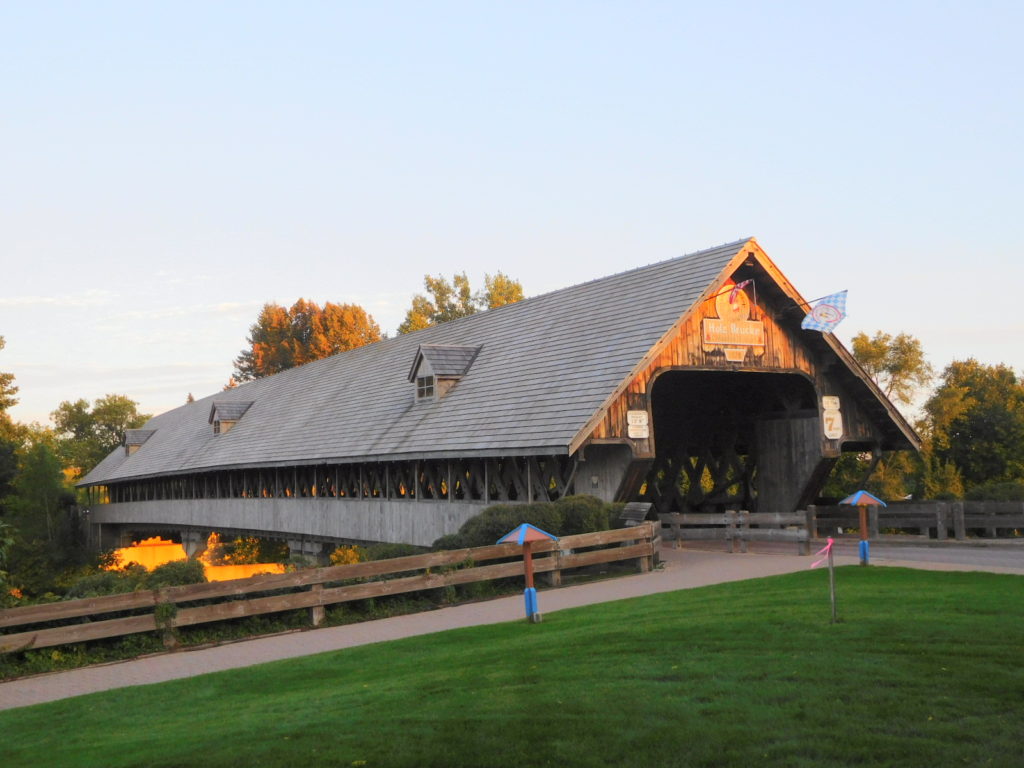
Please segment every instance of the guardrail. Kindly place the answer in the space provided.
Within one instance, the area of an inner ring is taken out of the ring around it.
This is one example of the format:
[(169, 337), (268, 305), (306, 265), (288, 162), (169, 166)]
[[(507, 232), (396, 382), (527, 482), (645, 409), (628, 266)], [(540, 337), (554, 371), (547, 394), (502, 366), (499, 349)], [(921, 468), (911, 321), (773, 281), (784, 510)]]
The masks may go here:
[(723, 513), (663, 513), (659, 515), (661, 523), (668, 528), (667, 539), (673, 539), (677, 542), (703, 540), (724, 540), (726, 552), (747, 551), (747, 543), (751, 541), (781, 541), (797, 543), (799, 554), (809, 554), (808, 516), (807, 512), (781, 513), (751, 513), (747, 511), (727, 511)]
[[(163, 632), (166, 645), (174, 645), (174, 628), (298, 609), (310, 609), (313, 626), (323, 623), (326, 605), (523, 575), (522, 548), (514, 543), (448, 551), (235, 580), (183, 586), (0, 610), (0, 654), (156, 631)], [(562, 570), (633, 559), (641, 572), (652, 570), (660, 542), (659, 531), (653, 522), (634, 527), (561, 537), (558, 541), (533, 543), (533, 571), (551, 574), (551, 584), (560, 584)], [(77, 622), (54, 627), (24, 629), (33, 625), (58, 622)], [(101, 618), (109, 613), (134, 612), (128, 617)], [(476, 563), (509, 558), (516, 560), (480, 566)], [(207, 605), (178, 607), (198, 601), (216, 601)], [(257, 595), (285, 590), (284, 594)], [(2, 634), (13, 627), (21, 631)]]

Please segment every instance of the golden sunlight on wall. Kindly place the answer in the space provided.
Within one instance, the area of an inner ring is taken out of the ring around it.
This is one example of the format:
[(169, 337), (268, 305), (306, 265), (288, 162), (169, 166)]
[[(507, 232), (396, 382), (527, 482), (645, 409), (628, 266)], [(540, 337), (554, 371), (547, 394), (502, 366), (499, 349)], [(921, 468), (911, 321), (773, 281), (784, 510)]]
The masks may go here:
[[(115, 549), (116, 563), (112, 568), (122, 568), (132, 561), (150, 570), (168, 562), (187, 559), (182, 545), (159, 537), (153, 537), (134, 543), (132, 547)], [(257, 574), (274, 573), (284, 573), (284, 565), (280, 563), (269, 563), (218, 565), (211, 565), (201, 555), (199, 559), (203, 562), (205, 574), (208, 581), (219, 581), (246, 578)]]

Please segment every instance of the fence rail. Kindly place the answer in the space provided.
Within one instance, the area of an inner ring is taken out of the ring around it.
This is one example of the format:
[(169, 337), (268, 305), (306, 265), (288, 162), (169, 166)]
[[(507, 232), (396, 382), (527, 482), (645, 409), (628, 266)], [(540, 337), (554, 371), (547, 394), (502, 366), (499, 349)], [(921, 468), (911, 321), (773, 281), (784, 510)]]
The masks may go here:
[[(1024, 530), (1024, 502), (967, 501), (894, 503), (884, 508), (868, 507), (869, 538), (883, 541), (890, 535), (906, 538), (907, 534), (887, 534), (892, 530), (916, 530), (922, 538), (948, 539), (951, 533), (956, 540), (964, 540), (971, 530), (993, 539), (1002, 533)], [(808, 528), (813, 538), (823, 535), (833, 536), (856, 535), (859, 530), (858, 508), (841, 506), (808, 507)], [(855, 533), (846, 534), (851, 528)]]
[(659, 517), (662, 525), (667, 526), (669, 537), (677, 542), (691, 540), (724, 540), (726, 552), (747, 551), (747, 543), (751, 541), (781, 541), (797, 543), (799, 554), (807, 554), (809, 550), (808, 517), (807, 512), (781, 513), (752, 513), (745, 511), (727, 511), (723, 513), (661, 513)]
[[(810, 540), (831, 536), (860, 538), (859, 508), (847, 505), (809, 506), (807, 510), (790, 513), (752, 513), (745, 511), (727, 511), (723, 513), (661, 513), (658, 518), (665, 529), (665, 537), (676, 542), (718, 540), (724, 541), (726, 550), (746, 552), (749, 541), (776, 541), (797, 542), (800, 554), (808, 554)], [(867, 507), (869, 539), (879, 541), (908, 540), (907, 531), (917, 531), (917, 537), (965, 540), (970, 532), (993, 538), (1002, 535), (1017, 535), (1024, 530), (1024, 502), (965, 501), (937, 502), (895, 502), (886, 507)]]
[[(20, 628), (15, 633), (0, 634), (0, 653), (68, 644), (161, 630), (170, 645), (174, 628), (243, 617), (309, 608), (313, 625), (322, 623), (326, 605), (522, 575), (522, 548), (515, 544), (505, 544), (430, 553), (393, 559), (251, 577), (247, 579), (209, 583), (0, 610), (0, 628)], [(653, 522), (634, 527), (569, 536), (533, 544), (533, 571), (550, 574), (550, 584), (561, 583), (561, 570), (634, 559), (640, 572), (652, 570), (660, 541), (658, 527)], [(32, 625), (77, 619), (79, 623), (25, 630)], [(126, 611), (144, 611), (137, 615), (115, 618), (101, 618), (108, 614)], [(179, 607), (191, 602), (217, 600), (209, 605)], [(514, 561), (482, 565), (476, 563), (509, 558)], [(282, 590), (300, 590), (281, 594), (257, 595)]]

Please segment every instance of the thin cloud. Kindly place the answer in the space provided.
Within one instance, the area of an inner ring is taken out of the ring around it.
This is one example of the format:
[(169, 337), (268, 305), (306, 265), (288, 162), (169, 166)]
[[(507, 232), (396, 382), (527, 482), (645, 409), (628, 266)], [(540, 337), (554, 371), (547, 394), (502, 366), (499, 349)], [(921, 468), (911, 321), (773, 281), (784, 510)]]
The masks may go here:
[(116, 293), (100, 290), (96, 290), (78, 294), (68, 294), (52, 296), (39, 296), (35, 295), (0, 297), (0, 306), (17, 307), (51, 306), (72, 307), (76, 308), (106, 306), (110, 305), (119, 297)]

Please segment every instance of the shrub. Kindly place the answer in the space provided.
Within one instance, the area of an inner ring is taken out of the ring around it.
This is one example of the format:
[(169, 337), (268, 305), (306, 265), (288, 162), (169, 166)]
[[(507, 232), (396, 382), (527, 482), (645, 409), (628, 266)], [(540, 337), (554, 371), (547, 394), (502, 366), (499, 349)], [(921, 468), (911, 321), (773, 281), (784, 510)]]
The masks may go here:
[(330, 553), (329, 558), (331, 565), (341, 565), (358, 563), (366, 559), (366, 553), (364, 549), (356, 545), (340, 545)]
[(156, 567), (150, 572), (145, 584), (145, 588), (154, 590), (167, 587), (203, 583), (207, 582), (202, 561), (193, 559), (169, 562)]
[(135, 563), (131, 563), (122, 570), (102, 570), (85, 576), (74, 582), (66, 592), (65, 599), (77, 599), (125, 593), (144, 588), (148, 575), (145, 568)]
[(560, 535), (570, 535), (608, 529), (610, 525), (609, 505), (592, 496), (582, 495), (575, 495), (562, 498), (554, 502), (562, 517)]
[(435, 540), (431, 548), (436, 551), (441, 551), (459, 549), (471, 546), (465, 542), (465, 538), (458, 533), (453, 534), (447, 534)]
[(529, 505), (495, 504), (485, 509), (462, 525), (458, 532), (467, 547), (484, 546), (494, 544), (499, 538), (513, 529), (517, 525), (530, 519), (527, 513)]
[(562, 536), (608, 529), (617, 513), (618, 506), (606, 503), (592, 496), (575, 495), (562, 498), (554, 502), (538, 502), (527, 504), (515, 504), (501, 503), (488, 507), (462, 525), (457, 534), (450, 534), (435, 541), (433, 546), (435, 550), (494, 545), (501, 537), (523, 523), (529, 523), (555, 536)]
[(1007, 482), (992, 482), (976, 486), (965, 494), (965, 499), (975, 501), (1024, 501), (1024, 481), (1011, 481)]
[(395, 543), (379, 543), (366, 546), (363, 550), (364, 561), (372, 561), (390, 559), (400, 557), (422, 554), (426, 552), (426, 548), (409, 544)]

